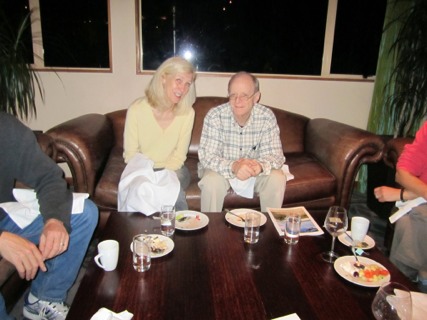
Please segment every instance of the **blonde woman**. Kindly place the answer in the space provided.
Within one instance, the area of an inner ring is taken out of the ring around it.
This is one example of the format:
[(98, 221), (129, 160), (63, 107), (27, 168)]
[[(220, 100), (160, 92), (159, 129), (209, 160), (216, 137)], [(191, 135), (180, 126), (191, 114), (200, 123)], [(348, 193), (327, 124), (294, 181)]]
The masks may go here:
[(176, 210), (186, 210), (188, 207), (185, 196), (185, 190), (190, 182), (190, 174), (188, 169), (184, 166), (189, 146), (195, 113), (192, 107), (196, 97), (195, 83), (196, 73), (192, 64), (183, 58), (179, 57), (172, 57), (163, 62), (156, 71), (145, 92), (145, 97), (138, 99), (128, 108), (125, 125), (124, 138), (124, 159), (126, 163), (139, 152), (154, 162), (154, 170), (168, 169), (175, 171), (180, 182), (180, 190), (176, 204)]

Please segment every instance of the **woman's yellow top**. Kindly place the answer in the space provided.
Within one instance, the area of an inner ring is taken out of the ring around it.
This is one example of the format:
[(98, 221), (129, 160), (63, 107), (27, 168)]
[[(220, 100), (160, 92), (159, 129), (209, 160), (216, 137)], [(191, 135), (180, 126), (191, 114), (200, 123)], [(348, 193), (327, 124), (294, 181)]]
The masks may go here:
[(137, 153), (142, 153), (154, 162), (154, 168), (166, 168), (172, 170), (177, 170), (182, 167), (186, 159), (191, 137), (191, 134), (194, 122), (195, 113), (193, 108), (189, 109), (185, 114), (177, 115), (168, 127), (164, 129), (160, 127), (154, 116), (152, 108), (144, 97), (137, 100), (128, 108), (126, 118), (124, 133), (124, 159), (126, 163)]

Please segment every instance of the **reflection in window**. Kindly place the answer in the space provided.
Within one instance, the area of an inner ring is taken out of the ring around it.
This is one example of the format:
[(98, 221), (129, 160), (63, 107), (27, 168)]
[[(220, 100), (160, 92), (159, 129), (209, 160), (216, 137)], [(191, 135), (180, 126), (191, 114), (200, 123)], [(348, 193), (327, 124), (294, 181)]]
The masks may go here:
[[(142, 56), (142, 70), (154, 70), (167, 58), (173, 55), (189, 56), (199, 71), (218, 72), (233, 72), (244, 70), (255, 73), (307, 75), (321, 75), (324, 51), (325, 33), (334, 32), (334, 26), (331, 30), (326, 29), (329, 6), (338, 4), (337, 27), (331, 69), (332, 73), (374, 75), (385, 9), (386, 0), (300, 0), (234, 0), (212, 1), (188, 0), (136, 0), (140, 9)], [(366, 41), (360, 35), (369, 33), (370, 40)], [(369, 30), (365, 29), (367, 21)]]
[(143, 63), (143, 69), (156, 69), (160, 62), (173, 55), (191, 55), (193, 62), (199, 71), (228, 72), (243, 70), (260, 73), (319, 75), (321, 70), (324, 37), (328, 0), (310, 1), (310, 11), (304, 1), (279, 1), (273, 0), (245, 1), (241, 0), (219, 1), (175, 0), (141, 0)]

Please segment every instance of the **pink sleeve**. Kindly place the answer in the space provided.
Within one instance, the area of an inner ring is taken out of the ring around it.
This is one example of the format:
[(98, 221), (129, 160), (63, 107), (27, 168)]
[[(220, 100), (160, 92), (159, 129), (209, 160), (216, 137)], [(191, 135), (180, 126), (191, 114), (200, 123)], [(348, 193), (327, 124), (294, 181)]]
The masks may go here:
[(405, 145), (404, 149), (399, 159), (397, 164), (397, 168), (402, 169), (420, 178), (423, 182), (427, 183), (427, 122), (424, 122), (421, 128), (417, 132), (413, 143)]

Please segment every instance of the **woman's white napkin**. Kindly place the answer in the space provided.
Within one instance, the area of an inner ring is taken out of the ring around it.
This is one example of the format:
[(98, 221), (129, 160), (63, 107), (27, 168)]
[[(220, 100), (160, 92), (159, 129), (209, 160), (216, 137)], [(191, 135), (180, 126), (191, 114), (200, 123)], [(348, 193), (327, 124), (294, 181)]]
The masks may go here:
[(135, 212), (140, 212), (146, 215), (150, 215), (161, 210), (161, 206), (167, 204), (175, 204), (180, 190), (180, 183), (176, 174), (174, 171), (166, 169), (158, 171), (153, 171), (153, 161), (142, 154), (136, 154), (128, 163), (121, 176), (118, 188), (118, 211)]
[[(29, 225), (40, 213), (39, 208), (40, 210), (37, 195), (33, 189), (22, 189), (14, 188), (13, 191), (13, 195), (17, 202), (12, 202), (0, 203), (0, 207), (4, 209), (4, 210), (17, 225), (22, 229)], [(84, 193), (73, 193), (73, 199), (72, 214), (78, 214), (83, 212), (84, 204), (84, 200), (88, 198), (90, 194)]]
[(389, 221), (392, 223), (396, 222), (397, 220), (407, 213), (413, 208), (427, 202), (424, 198), (420, 197), (418, 197), (418, 198), (404, 202), (400, 201), (397, 201), (395, 205), (399, 208), (396, 212), (389, 217)]
[[(229, 182), (235, 193), (239, 195), (246, 198), (252, 199), (254, 195), (254, 189), (256, 178), (257, 177), (252, 177), (246, 180), (240, 180), (236, 178), (229, 179)], [(285, 175), (288, 182), (289, 181), (295, 178), (294, 177), (289, 171), (289, 169), (288, 165), (283, 165), (281, 169)]]
[(122, 312), (118, 313), (115, 313), (106, 308), (100, 308), (91, 318), (90, 320), (129, 320), (133, 318), (133, 314), (129, 312), (126, 310)]

